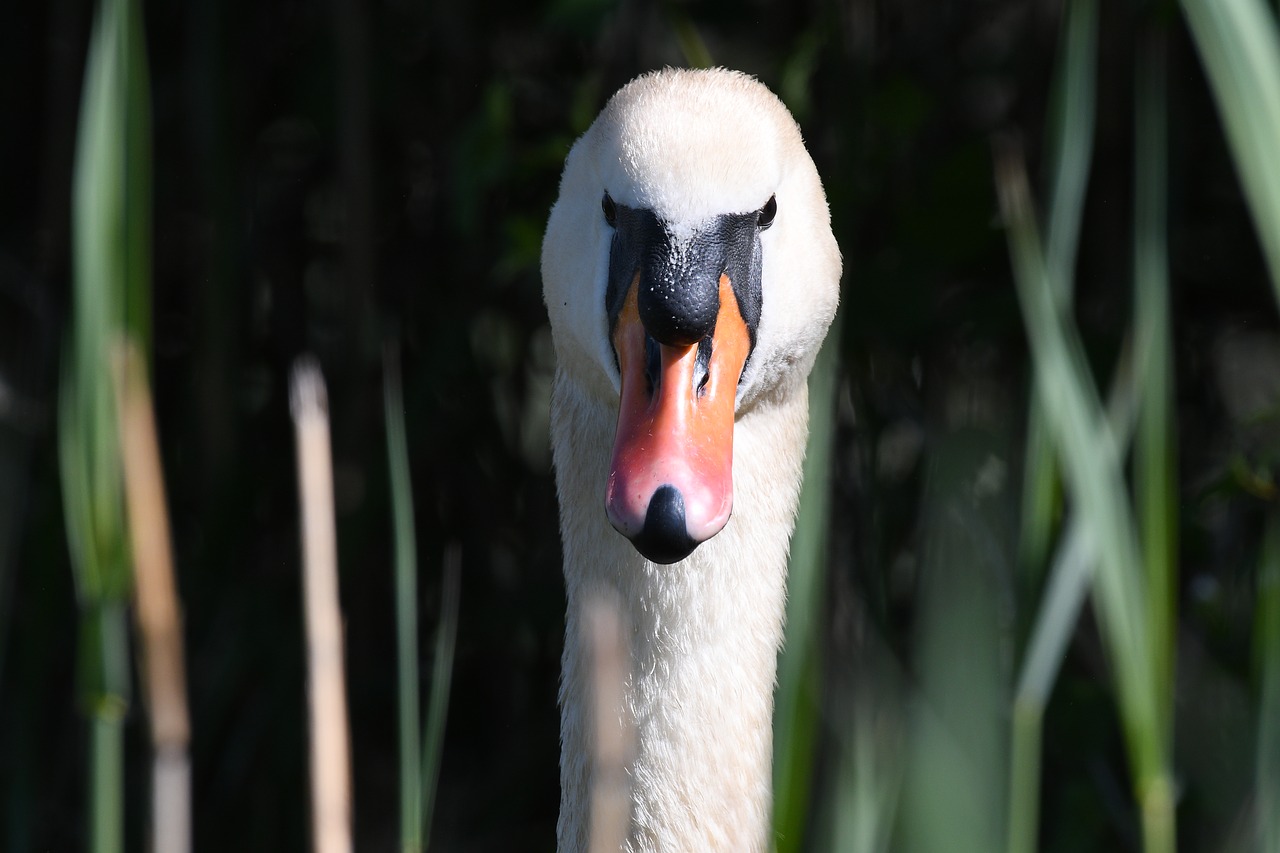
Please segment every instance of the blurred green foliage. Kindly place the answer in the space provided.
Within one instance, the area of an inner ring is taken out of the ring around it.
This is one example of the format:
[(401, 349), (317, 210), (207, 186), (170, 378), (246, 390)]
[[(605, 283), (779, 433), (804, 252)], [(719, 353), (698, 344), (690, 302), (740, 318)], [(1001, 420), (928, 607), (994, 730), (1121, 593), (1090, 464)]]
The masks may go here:
[(132, 558), (124, 506), (124, 486), (115, 395), (109, 364), (124, 336), (144, 344), (149, 339), (151, 306), (151, 193), (150, 98), (140, 9), (132, 0), (110, 0), (97, 8), (85, 71), (77, 138), (73, 200), (73, 305), (70, 334), (64, 346), (57, 435), (67, 545), (76, 581), (80, 620), (77, 664), (79, 696), (91, 743), (85, 764), (87, 847), (101, 853), (117, 853), (124, 849), (124, 722), (130, 707), (128, 605), (132, 584)]
[[(931, 796), (924, 743), (972, 744), (988, 770), (1002, 748), (989, 717), (1008, 705), (936, 701), (981, 681), (1011, 694), (1018, 647), (1035, 616), (1039, 588), (1019, 566), (1016, 511), (1031, 390), (1029, 356), (992, 182), (991, 134), (1019, 134), (1034, 176), (1058, 161), (1045, 147), (1064, 12), (1056, 3), (829, 0), (644, 4), (573, 0), (446, 4), (198, 1), (145, 5), (153, 122), (155, 386), (189, 656), (197, 849), (292, 851), (306, 848), (305, 726), (292, 451), (285, 392), (288, 365), (304, 349), (322, 359), (331, 395), (359, 848), (395, 846), (398, 802), (391, 521), (379, 394), (383, 340), (403, 341), (406, 434), (416, 507), (422, 624), (436, 622), (445, 543), (457, 541), (465, 554), (451, 705), (432, 835), (439, 849), (551, 850), (558, 797), (556, 685), (563, 618), (557, 522), (545, 432), (552, 359), (537, 270), (540, 236), (568, 147), (615, 88), (645, 69), (707, 60), (756, 73), (793, 107), (824, 177), (847, 270), (837, 355), (825, 577), (812, 622), (822, 660), (809, 702), (818, 715), (807, 842), (929, 847), (932, 828), (905, 824)], [(1212, 92), (1182, 19), (1165, 3), (1099, 4), (1094, 150), (1081, 206), (1073, 317), (1092, 382), (1104, 386), (1132, 320), (1134, 45), (1153, 28), (1168, 40), (1168, 218), (1179, 575), (1173, 750), (1182, 849), (1248, 849), (1240, 830), (1254, 789), (1259, 695), (1274, 705), (1274, 677), (1251, 656), (1269, 645), (1255, 605), (1264, 519), (1274, 514), (1280, 416), (1280, 336), (1265, 264)], [(71, 161), (93, 5), (86, 0), (55, 0), (0, 10), (0, 96), (7, 132), (0, 139), (0, 330), (0, 848), (15, 851), (83, 848), (83, 734), (74, 704), (75, 606), (56, 463), (57, 356), (70, 319)], [(1089, 610), (1071, 639), (1043, 719), (1039, 849), (1135, 849), (1140, 834), (1108, 654)], [(143, 845), (145, 734), (139, 713), (126, 718), (126, 849)], [(974, 803), (1005, 803), (995, 771), (966, 779)], [(849, 789), (879, 826), (851, 826), (831, 792)], [(980, 608), (952, 623), (929, 616), (972, 594)], [(979, 843), (1003, 824), (991, 814), (965, 841)], [(1032, 184), (1048, 200), (1053, 177)]]

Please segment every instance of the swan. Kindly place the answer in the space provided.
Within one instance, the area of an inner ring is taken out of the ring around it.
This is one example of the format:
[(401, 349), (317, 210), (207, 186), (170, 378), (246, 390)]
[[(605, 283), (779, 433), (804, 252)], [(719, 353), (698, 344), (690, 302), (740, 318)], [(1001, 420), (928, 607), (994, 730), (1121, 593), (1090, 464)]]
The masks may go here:
[(594, 742), (590, 662), (583, 609), (598, 595), (618, 601), (631, 655), (623, 691), (624, 712), (633, 727), (633, 753), (625, 769), (631, 794), (626, 851), (750, 851), (770, 848), (773, 687), (783, 626), (786, 570), (807, 435), (807, 377), (836, 310), (842, 264), (820, 179), (794, 119), (771, 90), (748, 75), (729, 70), (663, 70), (641, 76), (619, 90), (569, 152), (544, 237), (541, 268), (556, 360), (551, 407), (551, 428), (568, 608), (561, 685), (561, 811), (556, 831), (561, 852), (587, 849)]

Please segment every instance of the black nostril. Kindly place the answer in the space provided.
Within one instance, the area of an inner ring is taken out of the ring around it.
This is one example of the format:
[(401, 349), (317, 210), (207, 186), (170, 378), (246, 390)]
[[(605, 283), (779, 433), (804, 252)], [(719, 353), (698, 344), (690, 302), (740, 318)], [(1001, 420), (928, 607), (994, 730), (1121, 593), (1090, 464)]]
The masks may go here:
[(687, 531), (684, 499), (680, 491), (670, 484), (664, 484), (655, 491), (648, 508), (643, 529), (632, 541), (639, 552), (648, 559), (656, 563), (669, 564), (677, 562), (688, 556), (698, 545), (689, 535)]

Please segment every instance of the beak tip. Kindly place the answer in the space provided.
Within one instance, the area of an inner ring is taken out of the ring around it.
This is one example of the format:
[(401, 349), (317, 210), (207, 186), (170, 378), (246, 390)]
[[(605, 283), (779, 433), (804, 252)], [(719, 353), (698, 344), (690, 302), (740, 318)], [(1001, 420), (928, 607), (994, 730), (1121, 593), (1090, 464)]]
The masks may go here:
[(685, 560), (699, 545), (719, 532), (727, 521), (728, 513), (723, 513), (723, 518), (711, 519), (709, 523), (695, 523), (698, 535), (691, 532), (684, 495), (679, 489), (668, 483), (657, 487), (648, 503), (642, 523), (637, 524), (638, 519), (621, 518), (617, 507), (612, 500), (607, 505), (609, 519), (616, 530), (628, 538), (640, 554), (654, 563), (669, 565)]

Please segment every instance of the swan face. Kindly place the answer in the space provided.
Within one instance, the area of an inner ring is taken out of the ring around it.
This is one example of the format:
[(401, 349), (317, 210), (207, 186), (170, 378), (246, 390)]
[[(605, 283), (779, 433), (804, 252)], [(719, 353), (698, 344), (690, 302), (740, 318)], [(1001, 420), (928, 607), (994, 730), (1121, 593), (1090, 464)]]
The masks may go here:
[(735, 422), (762, 400), (790, 393), (803, 383), (835, 311), (841, 265), (821, 184), (794, 120), (769, 89), (746, 75), (719, 70), (667, 70), (640, 77), (620, 90), (570, 152), (543, 243), (542, 273), (559, 367), (582, 392), (618, 409), (618, 422), (604, 496), (608, 519), (647, 558), (664, 564), (678, 561), (725, 526), (733, 506), (732, 453)]

